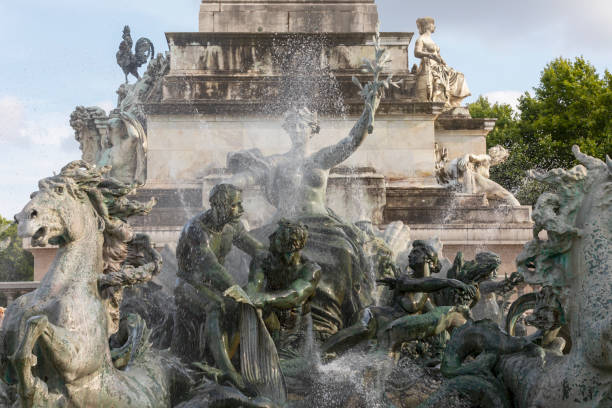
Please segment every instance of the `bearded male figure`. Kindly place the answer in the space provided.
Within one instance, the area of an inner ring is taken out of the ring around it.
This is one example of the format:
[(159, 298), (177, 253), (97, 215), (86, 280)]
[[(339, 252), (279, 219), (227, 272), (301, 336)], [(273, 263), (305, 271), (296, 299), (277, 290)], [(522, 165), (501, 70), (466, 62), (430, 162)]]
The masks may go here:
[(213, 365), (221, 371), (224, 378), (230, 381), (240, 388), (244, 388), (244, 381), (232, 364), (228, 334), (233, 331), (231, 325), (237, 323), (238, 316), (234, 302), (223, 296), (225, 290), (236, 284), (234, 279), (224, 266), (225, 258), (234, 245), (252, 257), (256, 256), (259, 252), (264, 253), (262, 244), (250, 236), (239, 219), (243, 214), (241, 190), (230, 184), (218, 184), (211, 190), (209, 198), (211, 209), (194, 217), (184, 227), (176, 249), (179, 282), (175, 290), (175, 298), (177, 312), (172, 349), (184, 359), (191, 362), (204, 360), (206, 356), (211, 356)]

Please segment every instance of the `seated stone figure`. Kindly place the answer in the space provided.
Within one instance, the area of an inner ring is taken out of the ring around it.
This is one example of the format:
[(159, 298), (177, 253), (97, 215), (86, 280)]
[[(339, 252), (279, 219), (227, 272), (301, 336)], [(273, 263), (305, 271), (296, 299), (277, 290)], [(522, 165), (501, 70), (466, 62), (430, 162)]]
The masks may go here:
[[(232, 364), (229, 349), (228, 333), (238, 319), (234, 303), (223, 296), (224, 291), (235, 284), (234, 279), (223, 266), (225, 258), (234, 244), (252, 257), (263, 251), (263, 247), (259, 242), (249, 235), (239, 220), (243, 213), (241, 191), (231, 184), (219, 184), (212, 189), (209, 198), (211, 209), (192, 218), (183, 229), (176, 249), (179, 282), (175, 290), (175, 299), (177, 310), (172, 348), (175, 353), (190, 362), (205, 360), (206, 355), (211, 355), (216, 368), (222, 371), (225, 377), (239, 387), (244, 387), (244, 382)], [(206, 347), (211, 354), (205, 353)]]
[(301, 255), (301, 250), (305, 247), (309, 231), (305, 225), (281, 219), (278, 224), (278, 228), (269, 238), (269, 254), (264, 260), (252, 262), (247, 292), (254, 306), (263, 310), (263, 315), (266, 325), (276, 344), (281, 357), (287, 357), (286, 353), (294, 350), (298, 350), (310, 317), (310, 303), (321, 275), (321, 269), (319, 265), (310, 261)]
[(377, 281), (392, 288), (394, 293), (391, 305), (385, 306), (372, 306), (365, 309), (361, 320), (356, 324), (339, 332), (327, 340), (322, 347), (322, 352), (333, 352), (342, 351), (364, 340), (376, 338), (380, 348), (394, 352), (403, 342), (430, 337), (441, 333), (448, 328), (462, 325), (466, 320), (463, 308), (447, 307), (436, 307), (430, 300), (430, 293), (447, 288), (454, 288), (473, 296), (475, 288), (454, 279), (430, 277), (431, 272), (440, 272), (440, 263), (434, 248), (426, 241), (418, 240), (413, 243), (413, 248), (409, 257), (409, 264), (413, 274), (405, 273), (396, 278), (387, 278)]
[(431, 35), (435, 30), (435, 23), (433, 18), (429, 17), (420, 18), (416, 21), (420, 35), (415, 44), (414, 53), (415, 57), (421, 58), (421, 63), (417, 71), (416, 94), (418, 100), (430, 102), (444, 102), (447, 108), (459, 107), (463, 99), (471, 95), (463, 74), (448, 66), (441, 56), (439, 46), (432, 40)]
[(489, 179), (490, 175), (489, 173), (490, 167), (502, 163), (508, 158), (509, 154), (507, 150), (500, 145), (489, 148), (488, 154), (477, 155), (475, 154), (467, 154), (442, 165), (438, 165), (437, 176), (440, 183), (454, 186), (463, 193), (479, 194), (484, 193), (487, 199), (495, 201), (500, 201), (507, 205), (514, 206), (520, 206), (519, 201), (507, 190), (495, 182)]
[(71, 115), (70, 122), (75, 131), (75, 136), (83, 153), (83, 160), (101, 167), (109, 165), (111, 169), (109, 175), (127, 184), (143, 185), (146, 180), (146, 170), (147, 136), (143, 124), (134, 113), (121, 109), (115, 109), (108, 117), (102, 108), (78, 106)]

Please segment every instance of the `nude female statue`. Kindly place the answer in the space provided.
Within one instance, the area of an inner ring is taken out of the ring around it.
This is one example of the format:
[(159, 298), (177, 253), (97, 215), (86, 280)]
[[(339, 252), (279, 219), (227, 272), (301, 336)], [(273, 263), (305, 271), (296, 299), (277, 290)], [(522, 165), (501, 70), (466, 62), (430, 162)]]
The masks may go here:
[(264, 157), (258, 149), (230, 154), (228, 158), (228, 167), (236, 173), (229, 182), (241, 188), (249, 185), (262, 184), (265, 188), (266, 199), (278, 210), (278, 218), (307, 214), (328, 215), (325, 200), (329, 170), (349, 158), (365, 140), (373, 116), (381, 97), (376, 95), (366, 106), (361, 116), (352, 129), (349, 135), (336, 144), (324, 148), (313, 153), (310, 148), (310, 140), (320, 130), (316, 113), (312, 113), (306, 108), (288, 110), (284, 115), (283, 129), (288, 133), (292, 143), (291, 149), (286, 153)]
[(438, 102), (445, 102), (446, 107), (459, 107), (463, 98), (471, 95), (463, 74), (455, 70), (446, 64), (440, 55), (440, 47), (432, 40), (431, 35), (435, 30), (435, 23), (433, 18), (429, 17), (420, 18), (416, 21), (420, 36), (416, 41), (414, 51), (414, 56), (421, 59), (421, 63), (417, 72), (416, 93), (417, 98), (421, 101)]
[[(365, 103), (364, 110), (347, 137), (337, 143), (311, 153), (310, 140), (319, 130), (318, 117), (306, 108), (291, 108), (284, 116), (283, 128), (288, 134), (292, 143), (291, 149), (283, 154), (265, 156), (257, 149), (229, 154), (228, 167), (234, 174), (229, 182), (240, 187), (251, 185), (262, 185), (266, 199), (277, 209), (276, 219), (286, 218), (294, 222), (301, 222), (309, 227), (309, 239), (304, 250), (305, 257), (318, 261), (322, 269), (321, 280), (312, 303), (313, 327), (319, 338), (326, 338), (346, 325), (350, 325), (361, 309), (373, 301), (371, 291), (375, 284), (369, 273), (370, 269), (363, 246), (366, 239), (363, 232), (353, 225), (344, 222), (325, 206), (326, 191), (330, 169), (338, 165), (351, 156), (373, 130), (374, 115), (381, 99), (383, 81), (374, 80), (361, 88)], [(262, 238), (269, 236), (277, 224), (273, 221), (257, 235)]]

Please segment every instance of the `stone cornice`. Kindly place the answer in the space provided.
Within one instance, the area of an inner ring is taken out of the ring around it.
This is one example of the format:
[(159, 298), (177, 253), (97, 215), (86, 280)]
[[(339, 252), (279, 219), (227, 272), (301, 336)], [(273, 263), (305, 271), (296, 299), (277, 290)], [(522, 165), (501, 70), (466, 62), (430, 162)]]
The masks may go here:
[[(213, 114), (217, 115), (222, 114), (245, 114), (278, 115), (283, 113), (282, 108), (273, 109), (264, 101), (225, 101), (221, 100), (213, 101), (196, 101), (169, 101), (158, 103), (149, 103), (144, 106), (146, 113), (153, 115), (176, 114)], [(383, 100), (380, 105), (376, 116), (384, 116), (429, 115), (437, 116), (441, 113), (444, 107), (443, 103), (416, 102), (408, 100), (404, 101), (395, 100), (389, 101)], [(363, 109), (363, 102), (359, 100), (344, 102), (347, 109), (347, 114), (352, 115), (357, 115), (361, 113)]]
[[(309, 38), (321, 40), (329, 40), (330, 43), (348, 45), (371, 45), (374, 32), (358, 33), (359, 32), (336, 33), (280, 32), (278, 33), (254, 32), (166, 32), (165, 35), (169, 45), (186, 46), (190, 46), (205, 45), (209, 42), (231, 43), (249, 43), (272, 42), (281, 40), (298, 38), (303, 39)], [(408, 46), (414, 34), (413, 32), (381, 32), (381, 44), (394, 45), (400, 44)]]

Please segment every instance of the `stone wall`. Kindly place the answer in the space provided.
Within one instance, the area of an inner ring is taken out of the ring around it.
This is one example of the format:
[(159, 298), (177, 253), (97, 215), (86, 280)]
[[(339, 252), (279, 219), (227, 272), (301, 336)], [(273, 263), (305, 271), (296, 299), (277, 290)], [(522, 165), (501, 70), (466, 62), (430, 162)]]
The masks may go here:
[(374, 32), (378, 19), (378, 12), (373, 0), (344, 0), (340, 1), (326, 0), (294, 0), (289, 2), (280, 0), (203, 0), (200, 7), (199, 20), (199, 31), (204, 32)]

